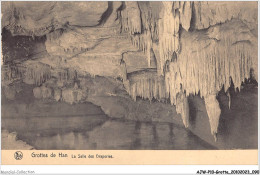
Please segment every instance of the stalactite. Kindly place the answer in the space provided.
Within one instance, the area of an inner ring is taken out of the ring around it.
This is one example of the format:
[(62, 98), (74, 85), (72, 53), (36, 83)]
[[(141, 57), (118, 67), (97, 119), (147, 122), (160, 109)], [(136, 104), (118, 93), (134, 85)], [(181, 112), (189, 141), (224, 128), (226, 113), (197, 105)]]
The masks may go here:
[(158, 97), (162, 95), (159, 95), (159, 91), (156, 90), (159, 89), (160, 89), (161, 84), (159, 83), (157, 79), (145, 79), (147, 80), (142, 79), (141, 80), (134, 82), (136, 83), (131, 84), (131, 88), (130, 88), (132, 96), (132, 97), (137, 96), (142, 97), (144, 99), (149, 99), (151, 101), (153, 97), (159, 98)]
[[(245, 43), (233, 44), (234, 42), (224, 37), (221, 44), (217, 42), (213, 42), (205, 48), (199, 43), (194, 43), (193, 50), (188, 47), (184, 47), (181, 54), (178, 55), (178, 60), (174, 59), (172, 62), (168, 60), (166, 61), (164, 69), (164, 82), (155, 81), (148, 78), (149, 76), (136, 79), (130, 78), (130, 94), (134, 99), (138, 96), (149, 99), (156, 98), (154, 99), (169, 98), (172, 105), (176, 105), (177, 112), (182, 114), (183, 121), (186, 127), (187, 125), (187, 113), (184, 112), (184, 103), (180, 103), (181, 99), (185, 99), (178, 97), (180, 93), (187, 96), (191, 94), (195, 95), (199, 95), (202, 97), (208, 98), (221, 90), (224, 85), (225, 93), (231, 85), (231, 78), (233, 82), (235, 89), (240, 89), (241, 83), (246, 79), (250, 78), (250, 70), (252, 66), (252, 58), (251, 53), (253, 53), (249, 44)], [(211, 111), (208, 112), (210, 116), (212, 132), (215, 136), (217, 132), (217, 125), (216, 121), (218, 116), (216, 110), (214, 116)], [(159, 83), (164, 84), (163, 86), (158, 86)], [(160, 94), (156, 89), (160, 89)], [(210, 107), (207, 108), (211, 110)]]
[(13, 80), (22, 78), (24, 73), (24, 68), (20, 65), (5, 65), (2, 67), (3, 71), (2, 69), (3, 80), (11, 81)]
[(181, 92), (177, 94), (176, 99), (176, 112), (180, 114), (181, 114), (181, 115), (183, 122), (184, 125), (187, 129), (189, 126), (189, 107), (188, 100), (184, 93), (182, 92)]
[(156, 56), (152, 48), (150, 50), (150, 67), (157, 68), (157, 61)]
[(42, 64), (29, 64), (31, 65), (27, 65), (26, 69), (25, 78), (29, 80), (33, 80), (33, 83), (37, 85), (40, 85), (51, 78), (51, 69), (48, 65)]
[(221, 112), (218, 101), (217, 102), (216, 95), (209, 95), (203, 99), (205, 99), (205, 104), (209, 119), (210, 126), (211, 128), (211, 132), (215, 139), (216, 142), (217, 140), (217, 135), (216, 135), (218, 131), (219, 120)]
[(144, 34), (138, 35), (132, 35), (131, 38), (132, 44), (144, 52), (147, 56), (146, 58), (147, 58), (148, 67), (150, 67), (151, 55), (152, 57), (151, 53), (152, 45), (152, 39), (150, 31), (148, 30), (149, 31), (145, 31)]
[(126, 1), (125, 3), (126, 7), (121, 13), (121, 19), (122, 28), (126, 31), (127, 31), (131, 34), (141, 33), (141, 26), (140, 11), (137, 2), (131, 1)]
[[(241, 82), (250, 77), (250, 70), (253, 66), (252, 56), (253, 51), (249, 44), (242, 42), (237, 43), (230, 38), (230, 32), (220, 32), (219, 28), (213, 27), (208, 30), (208, 38), (199, 40), (193, 39), (189, 46), (181, 47), (179, 35), (180, 25), (188, 32), (191, 26), (192, 10), (195, 2), (161, 2), (162, 5), (157, 16), (147, 7), (149, 3), (143, 2), (138, 2), (141, 12), (141, 23), (144, 30), (137, 34), (133, 28), (137, 25), (129, 26), (132, 23), (122, 22), (126, 29), (131, 29), (129, 33), (133, 44), (147, 54), (147, 62), (150, 67), (152, 55), (155, 55), (151, 51), (155, 46), (154, 42), (158, 43), (159, 57), (156, 58), (158, 75), (156, 78), (142, 77), (129, 79), (126, 85), (129, 93), (135, 101), (137, 96), (150, 100), (153, 98), (158, 99), (165, 98), (169, 98), (172, 105), (176, 105), (176, 111), (182, 115), (184, 125), (188, 127), (188, 108), (186, 96), (191, 94), (198, 95), (207, 99), (214, 95), (224, 87), (226, 93), (230, 86), (232, 81), (236, 89), (240, 90)], [(218, 118), (220, 113), (216, 108), (214, 112), (208, 104), (207, 110), (210, 118), (212, 134), (215, 136), (217, 132)], [(158, 81), (158, 78), (164, 76), (164, 82)], [(230, 95), (228, 92), (229, 102), (229, 108), (231, 103)], [(217, 106), (217, 101), (214, 101), (214, 105)]]
[[(206, 99), (220, 91), (223, 86), (226, 92), (231, 85), (230, 80), (231, 77), (233, 81), (235, 88), (240, 89), (242, 82), (250, 77), (250, 69), (252, 66), (252, 58), (250, 55), (250, 46), (246, 44), (241, 44), (233, 46), (231, 41), (226, 40), (222, 45), (213, 45), (201, 51), (199, 51), (200, 46), (198, 46), (198, 52), (196, 57), (196, 54), (192, 54), (190, 50), (183, 50), (182, 54), (180, 54), (178, 60), (175, 62), (171, 62), (169, 66), (169, 71), (165, 75), (166, 93), (170, 95), (171, 104), (176, 104), (176, 95), (181, 92), (181, 88), (185, 90), (187, 95), (191, 94), (195, 95), (199, 94)], [(218, 122), (219, 115), (220, 111), (219, 107), (212, 112), (211, 107), (207, 107), (208, 114), (210, 118), (212, 134), (216, 137)], [(214, 105), (216, 107), (218, 103), (215, 100)], [(231, 102), (229, 100), (229, 108)]]
[(142, 98), (145, 99), (149, 99), (150, 101), (154, 98), (155, 99), (161, 100), (159, 99), (165, 99), (166, 97), (165, 89), (165, 85), (163, 77), (157, 76), (156, 70), (148, 72), (142, 72), (139, 74), (132, 75), (128, 77), (129, 81), (129, 93), (135, 101), (137, 96)]
[(182, 28), (183, 28), (187, 31), (189, 30), (190, 26), (191, 19), (192, 15), (192, 10), (193, 2), (187, 1), (188, 2), (183, 2), (182, 0), (181, 4), (181, 8), (179, 9), (180, 11), (180, 22), (182, 26)]
[(57, 70), (58, 74), (58, 80), (60, 81), (64, 81), (73, 80), (77, 79), (77, 74), (78, 74), (76, 70), (72, 69), (59, 69), (61, 70)]
[[(153, 44), (153, 40), (158, 37), (158, 26), (157, 22), (159, 17), (155, 14), (153, 17), (151, 9), (147, 7), (147, 3), (143, 2), (126, 2), (126, 7), (121, 13), (122, 22), (121, 22), (123, 30), (128, 32), (133, 45), (144, 52), (147, 56), (146, 58), (147, 58), (148, 67), (150, 67), (151, 59), (152, 54), (151, 51)], [(132, 20), (133, 18), (135, 22), (131, 22)], [(139, 9), (140, 7), (141, 11)], [(130, 22), (128, 21), (131, 20)]]
[[(149, 7), (152, 3), (139, 2), (137, 3), (130, 3), (126, 3), (126, 8), (121, 12), (122, 20), (122, 27), (124, 30), (129, 32), (133, 45), (144, 51), (147, 55), (148, 66), (150, 66), (151, 55), (149, 51), (152, 47), (154, 41), (158, 42), (159, 39), (159, 47), (160, 57), (157, 65), (158, 73), (159, 75), (163, 75), (163, 69), (165, 62), (171, 58), (173, 53), (174, 52), (178, 53), (180, 49), (179, 34), (179, 28), (182, 23), (183, 28), (188, 31), (190, 27), (190, 24), (192, 12), (192, 2), (161, 2), (163, 7), (162, 9), (158, 10), (153, 10)], [(136, 19), (136, 22), (127, 21), (131, 18)], [(143, 31), (139, 30), (139, 24), (143, 26)], [(129, 12), (130, 9), (134, 9), (135, 14)], [(138, 3), (141, 11), (141, 16), (139, 10), (138, 12)]]
[(171, 97), (173, 105), (175, 103), (174, 98), (180, 91), (180, 83), (187, 94), (199, 94), (204, 97), (209, 94), (213, 94), (221, 90), (224, 84), (225, 92), (230, 86), (230, 77), (232, 78), (235, 88), (240, 89), (241, 84), (244, 80), (249, 78), (250, 74), (250, 69), (252, 66), (252, 58), (249, 53), (250, 53), (250, 46), (243, 44), (232, 46), (227, 43), (222, 47), (217, 47), (213, 46), (208, 48), (201, 51), (200, 50), (196, 57), (195, 54), (190, 53), (188, 49), (183, 51), (176, 62), (171, 62), (169, 67), (169, 72), (166, 72), (165, 78), (166, 86), (167, 87), (166, 92), (174, 96), (174, 97)]
[(141, 13), (141, 18), (142, 26), (144, 31), (149, 31), (151, 34), (152, 41), (154, 41), (158, 40), (158, 23), (160, 8), (158, 2), (147, 2), (139, 1), (138, 3)]
[(164, 1), (163, 4), (164, 8), (161, 12), (161, 18), (159, 21), (159, 42), (160, 60), (160, 64), (158, 68), (158, 71), (159, 75), (163, 75), (163, 67), (166, 61), (171, 59), (172, 53), (175, 52), (173, 51), (178, 52), (180, 47), (179, 44), (179, 33), (180, 15), (177, 4), (179, 4), (179, 2), (169, 2)]

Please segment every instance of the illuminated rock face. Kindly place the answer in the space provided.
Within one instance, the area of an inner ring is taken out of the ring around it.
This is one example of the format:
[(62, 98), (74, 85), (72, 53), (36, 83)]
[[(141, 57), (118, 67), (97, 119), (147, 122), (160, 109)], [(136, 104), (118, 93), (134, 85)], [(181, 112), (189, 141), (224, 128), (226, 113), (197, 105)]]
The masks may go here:
[[(125, 90), (135, 102), (138, 96), (151, 102), (157, 100), (163, 103), (170, 101), (170, 105), (175, 105), (177, 114), (181, 114), (184, 126), (189, 128), (189, 104), (187, 99), (188, 95), (199, 95), (204, 98), (212, 133), (215, 137), (218, 131), (218, 124), (221, 112), (216, 96), (223, 87), (231, 102), (229, 90), (232, 81), (235, 89), (241, 90), (241, 83), (253, 76), (258, 81), (257, 42), (257, 2), (39, 2), (30, 3), (20, 2), (4, 2), (2, 25), (14, 35), (42, 36), (47, 35), (45, 44), (48, 55), (32, 61), (28, 60), (22, 63), (24, 68), (14, 71), (25, 75), (24, 82), (40, 86), (52, 77), (56, 77), (59, 88), (66, 86), (62, 80), (69, 80), (73, 73), (63, 72), (59, 70), (74, 70), (80, 75), (87, 75), (109, 77), (115, 79), (121, 79)], [(54, 97), (58, 102), (63, 95), (70, 104), (82, 100), (80, 93), (76, 98), (73, 94), (75, 90), (67, 91), (56, 90)], [(7, 69), (6, 77), (10, 80), (14, 76), (11, 69)]]
[[(138, 81), (130, 87), (130, 93), (132, 97), (139, 96), (150, 99), (155, 98), (170, 98), (171, 104), (176, 105), (177, 112), (181, 113), (184, 125), (188, 127), (188, 115), (189, 108), (187, 104), (184, 96), (195, 95), (199, 95), (205, 98), (211, 129), (213, 136), (217, 133), (220, 110), (217, 100), (209, 100), (219, 92), (224, 85), (225, 93), (231, 85), (230, 78), (234, 84), (235, 89), (240, 90), (241, 83), (250, 78), (251, 69), (257, 70), (257, 58), (255, 53), (257, 53), (257, 36), (254, 31), (256, 26), (256, 8), (254, 3), (248, 4), (244, 7), (242, 3), (235, 4), (233, 3), (221, 3), (217, 5), (213, 2), (196, 2), (192, 3), (188, 2), (183, 3), (175, 2), (162, 2), (162, 9), (159, 14), (160, 18), (158, 21), (158, 47), (151, 47), (155, 50), (159, 50), (157, 57), (157, 69), (158, 75), (162, 75), (166, 78), (162, 84), (166, 86), (160, 91), (157, 91), (158, 87), (153, 81), (147, 80), (147, 77)], [(143, 40), (140, 35), (138, 45), (151, 45), (152, 39), (150, 36), (151, 41)], [(148, 30), (142, 35), (145, 36), (152, 30)], [(180, 24), (184, 30), (180, 31)], [(201, 31), (196, 29), (206, 29)], [(251, 13), (249, 9), (254, 10)], [(153, 42), (152, 46), (157, 44)], [(194, 16), (190, 16), (193, 12)]]
[(13, 34), (20, 35), (31, 35), (40, 36), (51, 32), (56, 29), (63, 28), (67, 24), (74, 26), (94, 26), (99, 24), (101, 16), (108, 7), (108, 2), (33, 2), (29, 3), (19, 2), (6, 2), (2, 3), (3, 21), (3, 26), (6, 26)]
[(215, 137), (215, 142), (216, 140), (216, 135), (218, 131), (218, 128), (219, 120), (221, 112), (218, 101), (217, 100), (215, 95), (210, 95), (205, 98), (205, 104), (209, 119), (211, 130), (212, 135)]

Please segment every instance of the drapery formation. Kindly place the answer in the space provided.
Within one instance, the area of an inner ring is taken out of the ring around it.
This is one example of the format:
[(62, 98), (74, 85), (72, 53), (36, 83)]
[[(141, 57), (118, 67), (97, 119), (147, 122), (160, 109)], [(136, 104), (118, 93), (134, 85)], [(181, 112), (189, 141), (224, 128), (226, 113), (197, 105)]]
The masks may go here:
[[(253, 2), (135, 2), (41, 2), (41, 5), (33, 3), (26, 4), (18, 2), (4, 3), (2, 25), (14, 35), (41, 36), (48, 36), (45, 44), (49, 58), (40, 59), (45, 64), (24, 64), (25, 68), (21, 70), (14, 67), (5, 68), (5, 79), (11, 79), (23, 75), (29, 82), (39, 85), (55, 75), (60, 81), (70, 79), (76, 76), (74, 71), (65, 71), (75, 69), (83, 74), (88, 73), (92, 75), (106, 76), (116, 78), (121, 77), (128, 93), (135, 101), (137, 96), (151, 101), (155, 99), (165, 102), (169, 102), (176, 106), (176, 110), (182, 117), (185, 126), (189, 127), (189, 107), (187, 97), (192, 94), (199, 95), (204, 98), (212, 134), (216, 135), (221, 111), (216, 97), (222, 87), (230, 99), (228, 90), (232, 82), (238, 91), (241, 87), (241, 83), (250, 77), (250, 73), (255, 70), (254, 76), (258, 81), (257, 72), (257, 4)], [(138, 54), (142, 51), (146, 54), (139, 61), (123, 60), (131, 53), (139, 59)], [(130, 66), (134, 72), (128, 70)], [(60, 73), (57, 69), (64, 69)]]
[[(250, 77), (251, 68), (255, 68), (254, 64), (257, 59), (254, 54), (256, 50), (252, 46), (256, 41), (253, 35), (250, 31), (250, 20), (247, 20), (247, 26), (243, 20), (245, 16), (239, 14), (239, 11), (246, 11), (234, 5), (233, 13), (229, 13), (226, 6), (215, 7), (216, 13), (222, 18), (214, 18), (214, 14), (210, 14), (209, 21), (201, 15), (205, 13), (206, 6), (212, 8), (211, 4), (200, 2), (162, 2), (159, 13), (144, 8), (142, 3), (138, 3), (141, 10), (141, 18), (143, 30), (129, 33), (133, 41), (133, 44), (147, 53), (147, 60), (150, 61), (150, 54), (149, 50), (156, 50), (157, 69), (158, 77), (153, 74), (144, 76), (143, 74), (130, 77), (130, 85), (129, 92), (134, 99), (138, 96), (151, 100), (152, 98), (159, 99), (169, 98), (172, 105), (176, 105), (177, 112), (181, 114), (185, 126), (189, 127), (189, 109), (186, 97), (192, 94), (204, 97), (212, 134), (215, 136), (217, 132), (219, 118), (221, 111), (216, 96), (223, 87), (229, 98), (230, 96), (228, 89), (233, 81), (235, 89), (240, 90), (242, 82)], [(207, 28), (206, 36), (202, 36), (203, 32), (192, 31), (193, 35), (189, 35), (191, 27), (200, 29)], [(231, 29), (228, 25), (210, 26), (228, 21), (233, 18), (237, 19), (230, 23), (234, 27)], [(230, 37), (235, 34), (236, 38)], [(134, 28), (135, 25), (127, 28)], [(182, 33), (183, 38), (179, 38)], [(154, 24), (148, 27), (150, 23)]]

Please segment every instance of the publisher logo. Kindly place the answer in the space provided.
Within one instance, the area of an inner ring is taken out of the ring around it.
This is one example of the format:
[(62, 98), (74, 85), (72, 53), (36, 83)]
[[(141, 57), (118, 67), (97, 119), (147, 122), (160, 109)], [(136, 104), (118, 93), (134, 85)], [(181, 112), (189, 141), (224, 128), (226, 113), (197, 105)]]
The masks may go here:
[(14, 154), (14, 158), (17, 160), (21, 160), (23, 157), (23, 153), (20, 151), (16, 151)]

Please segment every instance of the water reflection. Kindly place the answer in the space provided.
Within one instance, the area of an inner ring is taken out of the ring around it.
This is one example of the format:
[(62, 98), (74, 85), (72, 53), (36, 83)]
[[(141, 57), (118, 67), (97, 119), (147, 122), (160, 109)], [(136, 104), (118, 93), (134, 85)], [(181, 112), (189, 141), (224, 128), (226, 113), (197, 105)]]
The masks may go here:
[(186, 129), (177, 126), (173, 124), (165, 123), (151, 123), (109, 119), (104, 115), (99, 115), (95, 116), (85, 116), (63, 117), (42, 117), (20, 118), (2, 118), (3, 128), (11, 132), (17, 132), (17, 137), (22, 140), (33, 146), (34, 148), (46, 150), (51, 149), (53, 150), (58, 149), (67, 150), (100, 149), (98, 150), (107, 149), (113, 150), (116, 149), (124, 150), (135, 149), (150, 149), (154, 150), (158, 149), (167, 150), (203, 149), (215, 149), (214, 147), (206, 143)]

